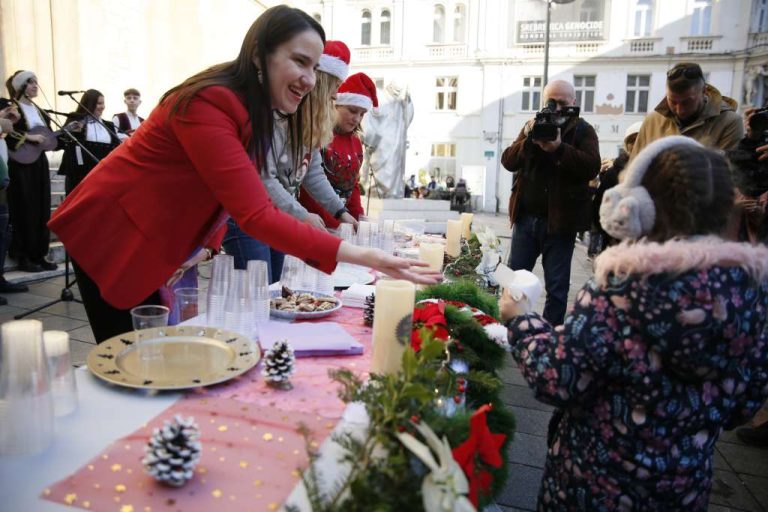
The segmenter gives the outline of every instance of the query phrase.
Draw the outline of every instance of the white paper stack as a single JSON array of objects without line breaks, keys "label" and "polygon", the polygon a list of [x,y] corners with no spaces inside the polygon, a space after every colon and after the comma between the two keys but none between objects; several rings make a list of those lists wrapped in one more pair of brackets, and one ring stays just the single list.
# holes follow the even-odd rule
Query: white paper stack
[{"label": "white paper stack", "polygon": [[344,306],[359,308],[365,308],[365,299],[370,295],[375,293],[375,285],[368,285],[354,284],[340,294]]}]

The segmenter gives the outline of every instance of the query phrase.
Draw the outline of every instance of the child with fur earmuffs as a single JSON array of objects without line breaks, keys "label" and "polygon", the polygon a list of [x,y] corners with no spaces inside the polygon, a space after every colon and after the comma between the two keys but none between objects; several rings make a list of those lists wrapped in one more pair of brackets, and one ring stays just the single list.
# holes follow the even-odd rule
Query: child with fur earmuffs
[{"label": "child with fur earmuffs", "polygon": [[602,226],[612,236],[624,242],[603,252],[596,260],[595,277],[582,288],[563,326],[556,329],[505,292],[499,304],[514,356],[538,399],[558,407],[539,495],[538,510],[707,510],[712,482],[712,464],[715,445],[723,429],[731,429],[749,420],[768,396],[768,247],[726,241],[719,237],[735,198],[726,158],[685,136],[663,138],[647,146],[630,164],[625,182],[606,192],[600,211]]}]

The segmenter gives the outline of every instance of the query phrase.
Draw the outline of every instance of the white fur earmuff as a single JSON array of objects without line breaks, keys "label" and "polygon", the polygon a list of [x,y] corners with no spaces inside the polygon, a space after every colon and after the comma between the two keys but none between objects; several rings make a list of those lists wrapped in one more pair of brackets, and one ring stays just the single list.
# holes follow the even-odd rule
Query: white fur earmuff
[{"label": "white fur earmuff", "polygon": [[700,143],[689,137],[681,136],[669,136],[655,141],[647,146],[630,162],[624,182],[606,191],[603,197],[600,209],[600,221],[604,230],[613,237],[619,239],[637,239],[651,232],[654,225],[656,214],[654,203],[647,190],[641,184],[643,178],[652,161],[661,153],[675,146],[684,145],[703,147]]}]

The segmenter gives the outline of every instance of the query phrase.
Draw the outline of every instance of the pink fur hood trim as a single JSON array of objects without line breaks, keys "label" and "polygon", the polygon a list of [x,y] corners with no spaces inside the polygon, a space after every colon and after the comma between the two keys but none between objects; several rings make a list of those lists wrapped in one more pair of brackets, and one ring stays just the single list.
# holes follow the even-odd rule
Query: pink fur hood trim
[{"label": "pink fur hood trim", "polygon": [[768,278],[768,247],[759,245],[726,241],[716,236],[708,236],[688,239],[671,240],[663,243],[647,242],[623,243],[607,249],[595,260],[595,279],[598,285],[602,286],[606,285],[609,274],[620,276],[636,275],[647,276],[664,272],[679,274],[692,270],[703,270],[714,266],[731,267],[740,267],[758,282]]}]

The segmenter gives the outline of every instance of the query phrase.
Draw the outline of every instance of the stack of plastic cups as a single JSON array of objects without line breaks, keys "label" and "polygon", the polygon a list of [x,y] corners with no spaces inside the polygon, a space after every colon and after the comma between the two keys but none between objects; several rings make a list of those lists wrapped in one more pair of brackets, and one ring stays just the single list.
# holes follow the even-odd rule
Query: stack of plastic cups
[{"label": "stack of plastic cups", "polygon": [[334,293],[334,283],[332,275],[323,272],[319,270],[315,270],[315,276],[316,280],[314,285],[313,290],[317,295],[325,297],[332,297]]},{"label": "stack of plastic cups", "polygon": [[43,337],[48,363],[54,406],[54,413],[56,417],[68,415],[77,408],[78,402],[77,389],[70,355],[69,334],[64,331],[44,331]]},{"label": "stack of plastic cups", "polygon": [[304,263],[300,260],[290,255],[286,255],[283,266],[280,283],[281,287],[287,288],[290,290],[299,290],[303,284],[303,273]]},{"label": "stack of plastic cups", "polygon": [[249,318],[251,313],[249,310],[250,303],[248,293],[248,288],[247,271],[235,269],[232,272],[229,286],[226,298],[225,307],[224,324],[226,328],[242,334],[249,334]]},{"label": "stack of plastic cups", "polygon": [[[355,244],[356,242],[354,227],[352,224],[346,223],[341,223],[339,229],[339,237],[343,240],[351,244]],[[337,269],[341,270],[350,268],[351,264],[345,262],[341,262],[337,265]]]},{"label": "stack of plastic cups", "polygon": [[357,245],[363,247],[370,247],[371,235],[371,222],[367,221],[360,221],[358,225],[357,236]]},{"label": "stack of plastic cups", "polygon": [[369,230],[369,247],[376,248],[380,248],[380,232],[378,223],[371,223]]},{"label": "stack of plastic cups", "polygon": [[248,291],[252,309],[249,326],[251,339],[259,339],[259,326],[269,320],[270,310],[270,294],[268,281],[267,264],[265,261],[257,260],[250,260],[247,265]]},{"label": "stack of plastic cups", "polygon": [[234,259],[232,256],[219,254],[213,258],[211,277],[208,289],[207,302],[207,324],[211,326],[222,327],[225,325],[225,305],[229,286],[230,278],[234,269]]},{"label": "stack of plastic cups", "polygon": [[395,249],[394,228],[394,220],[382,220],[380,227],[380,243],[379,247],[388,254],[393,254]]}]

